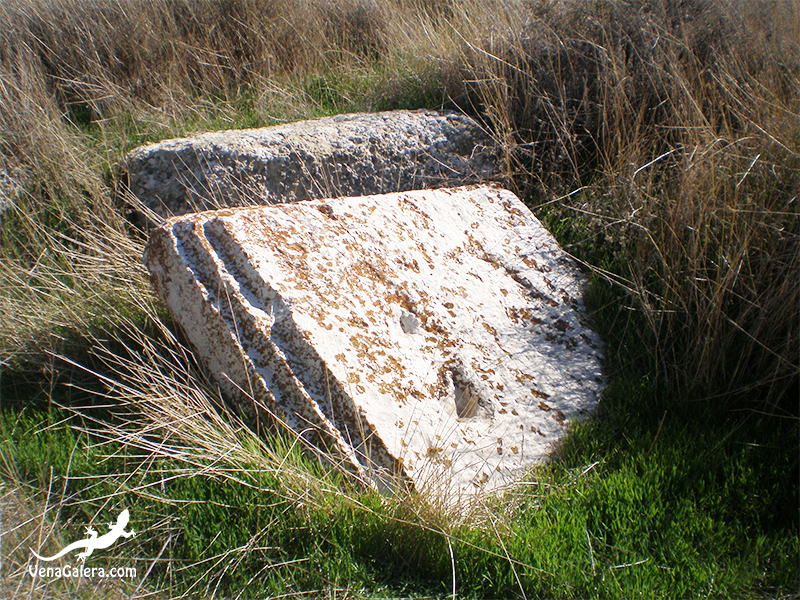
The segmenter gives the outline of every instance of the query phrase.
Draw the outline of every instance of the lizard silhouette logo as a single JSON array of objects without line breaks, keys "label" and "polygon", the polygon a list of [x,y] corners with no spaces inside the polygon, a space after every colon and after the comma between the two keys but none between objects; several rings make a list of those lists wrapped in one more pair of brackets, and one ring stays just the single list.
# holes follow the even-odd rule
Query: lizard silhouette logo
[{"label": "lizard silhouette logo", "polygon": [[105,534],[98,537],[98,532],[94,530],[91,526],[86,527],[88,537],[86,539],[77,541],[70,544],[53,556],[49,557],[41,556],[32,549],[30,550],[37,559],[48,562],[58,559],[76,550],[82,549],[83,551],[78,553],[78,561],[85,564],[86,558],[92,554],[95,550],[109,548],[121,537],[128,538],[136,535],[134,530],[126,531],[125,528],[129,523],[130,519],[130,513],[128,509],[124,509],[118,517],[116,523],[109,524],[110,530]]}]

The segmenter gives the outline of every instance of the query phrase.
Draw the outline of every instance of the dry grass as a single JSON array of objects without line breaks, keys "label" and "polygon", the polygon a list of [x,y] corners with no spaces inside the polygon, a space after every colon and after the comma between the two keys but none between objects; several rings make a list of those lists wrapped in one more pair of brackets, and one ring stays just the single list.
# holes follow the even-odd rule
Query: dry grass
[{"label": "dry grass", "polygon": [[582,234],[597,238],[618,257],[611,279],[628,287],[634,307],[645,316],[653,373],[668,394],[684,397],[689,389],[700,397],[748,397],[770,411],[793,411],[798,376],[800,231],[797,206],[800,183],[800,12],[792,2],[743,3],[719,1],[674,4],[665,2],[539,3],[523,35],[496,53],[477,47],[467,54],[469,71],[483,74],[474,84],[474,96],[509,150],[509,166],[520,184],[532,186],[532,202],[546,205],[573,189],[578,192],[556,203],[568,216],[585,225]]}]

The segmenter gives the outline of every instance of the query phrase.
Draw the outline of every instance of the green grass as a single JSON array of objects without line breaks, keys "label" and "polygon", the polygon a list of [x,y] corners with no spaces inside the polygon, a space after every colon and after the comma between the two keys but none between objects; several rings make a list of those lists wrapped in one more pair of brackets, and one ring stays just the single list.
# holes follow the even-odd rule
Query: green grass
[{"label": "green grass", "polygon": [[[151,576],[158,583],[201,594],[236,595],[246,589],[245,598],[335,589],[350,597],[445,596],[451,592],[453,567],[459,597],[668,598],[789,596],[796,590],[800,527],[796,508],[798,468],[797,448],[785,440],[798,438],[797,421],[759,423],[752,413],[733,415],[700,404],[665,402],[640,373],[630,369],[611,382],[598,417],[575,428],[552,465],[533,472],[527,483],[485,507],[466,522],[440,516],[422,504],[351,489],[343,494],[319,493],[320,480],[331,490],[347,489],[334,473],[309,463],[301,468],[320,477],[306,495],[288,492],[280,474],[237,461],[235,467],[211,460],[158,458],[116,442],[104,444],[74,430],[79,418],[39,403],[10,404],[31,392],[3,380],[3,458],[13,457],[16,472],[2,474],[5,480],[23,483],[38,504],[46,490],[60,494],[61,522],[72,523],[63,534],[71,540],[98,510],[109,519],[122,505],[130,507],[139,536],[122,547],[123,554],[145,565],[168,541],[171,575],[158,563]],[[275,439],[270,445],[295,465],[308,462],[306,454]]]},{"label": "green grass", "polygon": [[[792,0],[750,5],[718,0],[686,3],[680,13],[668,2],[496,3],[340,2],[295,3],[272,0],[221,2],[22,0],[0,6],[0,166],[18,174],[21,190],[0,223],[0,594],[11,598],[118,597],[453,597],[470,598],[790,598],[800,593],[800,417],[798,409],[800,274],[800,48],[794,35],[800,19]],[[605,344],[607,388],[597,413],[574,428],[550,464],[534,470],[519,487],[457,515],[414,495],[384,496],[358,486],[285,431],[258,437],[228,412],[213,380],[198,367],[151,288],[140,260],[145,238],[126,223],[126,208],[114,194],[116,166],[124,153],[141,144],[206,130],[253,127],[342,112],[422,107],[463,109],[482,121],[504,150],[510,184],[591,275],[586,301]],[[136,536],[93,558],[93,565],[135,564],[140,577],[134,582],[34,582],[23,573],[33,547],[53,551],[82,536],[84,525],[111,522],[123,506],[130,508]]]}]

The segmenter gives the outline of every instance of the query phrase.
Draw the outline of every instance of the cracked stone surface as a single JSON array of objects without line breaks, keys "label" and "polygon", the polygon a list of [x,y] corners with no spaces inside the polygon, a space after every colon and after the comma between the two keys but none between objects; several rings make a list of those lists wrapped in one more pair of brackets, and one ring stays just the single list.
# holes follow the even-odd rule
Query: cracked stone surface
[{"label": "cracked stone surface", "polygon": [[120,172],[123,185],[151,210],[163,218],[207,209],[381,193],[485,182],[498,176],[494,145],[471,118],[455,112],[401,111],[349,114],[259,129],[207,133],[189,138],[168,140],[131,151],[121,162]]},{"label": "cracked stone surface", "polygon": [[218,210],[172,218],[152,235],[144,257],[153,282],[198,354],[231,399],[253,418],[255,400],[298,431],[313,428],[318,442],[367,481],[392,488],[399,480],[453,503],[510,485],[547,457],[565,433],[569,423],[594,408],[603,387],[600,339],[587,325],[581,298],[585,280],[551,235],[513,193],[496,187],[469,186],[259,207]]}]

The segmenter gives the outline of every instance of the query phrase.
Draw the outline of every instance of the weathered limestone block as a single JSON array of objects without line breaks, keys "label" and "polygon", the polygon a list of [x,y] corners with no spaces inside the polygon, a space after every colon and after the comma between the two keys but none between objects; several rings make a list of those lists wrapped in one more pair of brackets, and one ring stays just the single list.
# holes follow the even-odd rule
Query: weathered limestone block
[{"label": "weathered limestone block", "polygon": [[585,324],[581,275],[550,234],[513,193],[497,188],[472,186],[209,212],[173,218],[153,234],[144,258],[155,285],[204,362],[227,393],[246,412],[258,403],[299,431],[314,428],[318,441],[367,480],[389,485],[398,478],[451,502],[511,484],[547,455],[564,434],[569,422],[595,407],[602,385],[600,340]]},{"label": "weathered limestone block", "polygon": [[215,208],[381,193],[485,182],[498,174],[491,142],[472,119],[459,113],[424,110],[343,115],[260,129],[209,133],[186,139],[174,139],[136,149],[127,155],[119,167],[126,187],[150,209],[162,217]]}]

